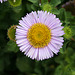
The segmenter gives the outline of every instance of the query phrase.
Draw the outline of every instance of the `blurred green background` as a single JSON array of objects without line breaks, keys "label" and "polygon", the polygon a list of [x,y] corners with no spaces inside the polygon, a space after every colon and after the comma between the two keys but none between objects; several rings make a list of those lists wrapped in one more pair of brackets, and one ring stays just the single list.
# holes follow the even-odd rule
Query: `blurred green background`
[{"label": "blurred green background", "polygon": [[[2,3],[2,5],[0,2],[0,75],[75,75],[75,0],[16,0],[16,3],[13,3],[13,0],[9,0],[7,1]],[[64,43],[63,48],[61,48],[59,53],[57,54],[59,55],[54,55],[54,57],[46,60],[40,61],[33,60],[25,56],[24,53],[20,52],[19,49],[14,41],[12,41],[8,38],[7,33],[8,29],[13,25],[18,25],[20,19],[28,13],[30,13],[31,11],[35,11],[39,10],[42,10],[50,12],[54,14],[60,19],[63,24],[61,24],[65,27],[69,27],[68,26],[71,28],[71,32],[70,34],[68,30],[65,31],[65,33],[66,35],[71,37],[67,38],[68,37],[64,36]],[[49,4],[50,5],[49,7],[45,6],[45,4]],[[41,6],[40,4],[41,2]],[[71,34],[73,35],[70,35]]]}]

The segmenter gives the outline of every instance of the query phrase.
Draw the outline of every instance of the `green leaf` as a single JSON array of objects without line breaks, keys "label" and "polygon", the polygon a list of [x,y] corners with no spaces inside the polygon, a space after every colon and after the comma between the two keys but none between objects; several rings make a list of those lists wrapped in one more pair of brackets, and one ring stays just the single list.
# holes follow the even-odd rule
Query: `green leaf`
[{"label": "green leaf", "polygon": [[0,58],[0,72],[4,70],[4,62],[3,58]]},{"label": "green leaf", "polygon": [[16,42],[10,41],[9,41],[6,46],[5,48],[5,52],[18,52],[19,50],[18,46],[17,46]]},{"label": "green leaf", "polygon": [[72,75],[75,75],[75,70],[73,70],[72,73]]},{"label": "green leaf", "polygon": [[63,71],[62,72],[63,68],[62,70],[62,65],[59,65],[56,69],[54,75],[62,75]]},{"label": "green leaf", "polygon": [[52,13],[58,15],[60,13],[58,9],[54,8],[52,9]]},{"label": "green leaf", "polygon": [[50,2],[52,6],[53,4],[53,7],[55,7],[61,3],[61,0],[51,0]]},{"label": "green leaf", "polygon": [[61,54],[61,53],[55,58],[55,62],[59,64],[63,64],[65,58],[64,55],[66,54]]},{"label": "green leaf", "polygon": [[[34,68],[35,73],[37,73],[39,75],[44,75],[43,69],[44,71],[44,69],[41,62],[37,61],[36,60],[35,66],[35,70]],[[40,65],[40,66],[39,67],[39,65]]]},{"label": "green leaf", "polygon": [[33,4],[32,3],[31,8],[33,11],[37,11],[38,5],[37,4]]},{"label": "green leaf", "polygon": [[[68,65],[64,65],[64,64],[60,65],[57,67],[54,75],[73,75],[74,72],[73,70],[75,69],[71,67],[71,65],[69,64]],[[73,73],[72,73],[73,72]]]},{"label": "green leaf", "polygon": [[[39,8],[39,7],[38,3],[33,4],[29,3],[26,3],[26,7],[29,12],[33,11],[37,11]],[[37,10],[37,8],[38,8],[38,9]]]},{"label": "green leaf", "polygon": [[49,1],[47,0],[41,0],[41,4],[47,3]]},{"label": "green leaf", "polygon": [[75,33],[75,26],[70,26],[72,31],[72,34],[74,37]]},{"label": "green leaf", "polygon": [[70,26],[75,26],[75,17],[73,16],[71,17],[74,17],[70,19]]},{"label": "green leaf", "polygon": [[72,62],[71,59],[72,61],[71,54],[73,55],[73,49],[70,47],[69,46],[66,50],[66,54],[65,52],[66,56],[65,54],[65,60],[67,63],[71,63]]},{"label": "green leaf", "polygon": [[33,3],[37,3],[39,1],[37,0],[27,0]]},{"label": "green leaf", "polygon": [[18,57],[16,61],[16,65],[17,67],[21,72],[25,72],[30,73],[28,72],[33,72],[34,66],[35,65],[33,61],[33,60],[30,59],[24,56],[20,57]]},{"label": "green leaf", "polygon": [[64,54],[64,51],[62,47],[60,50],[60,53]]},{"label": "green leaf", "polygon": [[69,24],[74,17],[72,16],[71,12],[65,12],[65,23]]},{"label": "green leaf", "polygon": [[22,10],[22,6],[20,5],[21,6],[13,7],[12,6],[13,11],[17,13],[18,13]]},{"label": "green leaf", "polygon": [[33,11],[32,10],[31,7],[31,3],[26,3],[26,7],[29,12]]},{"label": "green leaf", "polygon": [[64,54],[67,48],[67,44],[71,41],[65,41],[62,48],[60,49],[60,53]]},{"label": "green leaf", "polygon": [[63,23],[65,20],[65,9],[61,8],[59,11],[59,14],[57,16]]}]

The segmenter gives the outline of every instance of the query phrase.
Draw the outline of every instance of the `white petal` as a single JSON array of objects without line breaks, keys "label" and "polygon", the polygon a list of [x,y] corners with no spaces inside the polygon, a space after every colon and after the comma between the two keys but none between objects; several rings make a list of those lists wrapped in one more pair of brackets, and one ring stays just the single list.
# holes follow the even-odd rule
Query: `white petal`
[{"label": "white petal", "polygon": [[51,35],[54,36],[61,36],[65,34],[64,31],[54,32],[51,31]]},{"label": "white petal", "polygon": [[62,42],[55,40],[51,39],[51,42],[54,43],[58,44],[63,45]]},{"label": "white petal", "polygon": [[28,15],[27,13],[26,18],[31,24],[32,26],[35,22],[36,24],[34,17],[33,19],[33,14],[31,13],[29,14]]},{"label": "white petal", "polygon": [[28,45],[23,45],[25,46],[23,50],[22,51],[22,52],[26,52],[26,51],[30,50],[31,46],[30,44],[26,44]]},{"label": "white petal", "polygon": [[26,55],[31,58],[33,57],[35,50],[34,46],[33,48],[32,46]]},{"label": "white petal", "polygon": [[53,57],[54,53],[53,55],[52,49],[51,51],[50,49],[47,45],[48,50],[50,54],[50,58]]},{"label": "white petal", "polygon": [[53,53],[49,51],[50,50],[46,47],[42,48],[39,48],[39,60],[42,60],[50,58],[53,56]]},{"label": "white petal", "polygon": [[38,20],[38,16],[35,10],[35,12],[32,11],[33,18],[34,18],[36,23],[40,22]]},{"label": "white petal", "polygon": [[41,60],[45,59],[45,57],[44,50],[41,48],[39,48],[39,60]]},{"label": "white petal", "polygon": [[63,47],[61,46],[64,44],[60,44],[54,43],[51,41],[50,43],[58,50]]},{"label": "white petal", "polygon": [[46,59],[50,58],[51,56],[47,47],[44,48],[45,51]]},{"label": "white petal", "polygon": [[19,44],[23,42],[28,42],[28,40],[26,39],[19,39],[21,40],[17,40],[16,43]]},{"label": "white petal", "polygon": [[29,42],[27,41],[25,42],[21,42],[23,43],[18,44],[18,46],[23,46],[27,44],[29,44]]},{"label": "white petal", "polygon": [[24,31],[24,28],[23,27],[18,25],[17,28],[19,29],[23,29]]},{"label": "white petal", "polygon": [[14,35],[17,37],[14,39],[18,40],[21,39],[25,39],[26,37],[27,36],[22,36]]},{"label": "white petal", "polygon": [[19,25],[20,25],[26,30],[28,30],[29,26],[25,24],[22,20],[19,20]]},{"label": "white petal", "polygon": [[21,30],[16,30],[16,33],[15,34],[19,36],[20,36],[23,35],[21,36],[27,35],[27,31]]},{"label": "white petal", "polygon": [[35,48],[35,51],[33,55],[32,59],[37,59],[38,49],[39,48]]},{"label": "white petal", "polygon": [[51,21],[49,25],[50,27],[50,28],[56,24],[60,23],[60,20],[58,18],[54,18],[56,19],[52,20],[52,23]]},{"label": "white petal", "polygon": [[20,47],[20,51],[25,52],[27,48],[30,48],[32,46],[28,43],[24,44],[24,45]]},{"label": "white petal", "polygon": [[53,45],[49,43],[48,46],[50,50],[56,54],[60,51],[56,49],[52,46]]},{"label": "white petal", "polygon": [[51,39],[54,40],[62,42],[64,42],[63,37],[53,37],[52,35]]},{"label": "white petal", "polygon": [[61,23],[57,23],[59,24],[56,24],[49,28],[54,29],[56,29],[54,28],[59,27],[63,24]]},{"label": "white petal", "polygon": [[62,29],[65,27],[61,26],[59,27],[58,27],[54,29],[52,29],[53,32],[57,32],[62,30]]},{"label": "white petal", "polygon": [[51,26],[51,24],[50,23],[54,20],[56,16],[50,13],[45,21],[45,25]]}]

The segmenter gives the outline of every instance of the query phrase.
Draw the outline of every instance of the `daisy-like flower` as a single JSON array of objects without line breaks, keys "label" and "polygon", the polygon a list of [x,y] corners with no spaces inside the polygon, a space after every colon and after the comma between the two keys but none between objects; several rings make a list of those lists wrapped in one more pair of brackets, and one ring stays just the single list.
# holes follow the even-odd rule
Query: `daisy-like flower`
[{"label": "daisy-like flower", "polygon": [[1,3],[4,1],[4,2],[8,0],[5,0],[0,0]]},{"label": "daisy-like flower", "polygon": [[19,21],[19,26],[17,26],[16,31],[16,36],[15,34],[16,38],[16,42],[20,48],[20,51],[24,52],[25,55],[33,59],[40,60],[48,59],[49,58],[53,57],[54,54],[53,53],[57,54],[58,53],[60,48],[62,48],[63,42],[64,42],[63,37],[61,37],[64,33],[63,29],[62,31],[63,27],[63,26],[60,25],[63,24],[59,22],[61,21],[57,18],[56,17],[55,15],[46,11],[45,12],[43,11],[37,11],[39,12],[34,11],[34,13],[32,10],[32,12],[28,14]]}]

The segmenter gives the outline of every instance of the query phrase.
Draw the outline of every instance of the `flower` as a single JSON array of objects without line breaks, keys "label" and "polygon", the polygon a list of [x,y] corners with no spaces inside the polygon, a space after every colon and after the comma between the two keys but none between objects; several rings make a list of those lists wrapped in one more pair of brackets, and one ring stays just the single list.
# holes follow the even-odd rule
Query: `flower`
[{"label": "flower", "polygon": [[4,2],[8,0],[5,0],[0,0],[1,3],[4,1]]},{"label": "flower", "polygon": [[57,54],[58,53],[60,48],[62,48],[63,42],[64,42],[63,37],[59,37],[62,36],[64,33],[63,29],[62,31],[63,27],[63,26],[60,25],[63,24],[59,22],[61,21],[57,18],[56,17],[55,15],[46,11],[45,12],[43,11],[36,11],[38,12],[34,11],[34,13],[32,10],[32,12],[28,14],[24,17],[21,18],[23,19],[19,21],[19,26],[17,26],[15,36],[16,36],[15,40],[16,38],[16,44],[20,47],[20,51],[24,52],[25,55],[33,59],[40,60],[48,59],[49,58],[53,57],[54,54],[53,53]]}]

